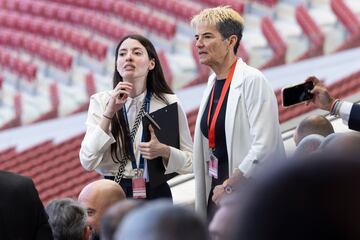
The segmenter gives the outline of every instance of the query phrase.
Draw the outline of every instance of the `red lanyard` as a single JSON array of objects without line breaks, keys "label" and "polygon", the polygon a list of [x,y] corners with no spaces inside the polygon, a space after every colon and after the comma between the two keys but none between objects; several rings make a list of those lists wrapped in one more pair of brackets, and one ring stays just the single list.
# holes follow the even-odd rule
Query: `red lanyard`
[{"label": "red lanyard", "polygon": [[230,71],[227,77],[224,85],[221,92],[220,98],[217,105],[212,119],[210,124],[210,118],[213,101],[214,96],[214,92],[215,84],[213,88],[210,99],[208,115],[207,120],[208,128],[208,132],[209,146],[211,149],[215,149],[215,128],[217,119],[222,105],[225,97],[230,86],[231,81],[233,76],[236,65],[236,61],[231,67]]}]

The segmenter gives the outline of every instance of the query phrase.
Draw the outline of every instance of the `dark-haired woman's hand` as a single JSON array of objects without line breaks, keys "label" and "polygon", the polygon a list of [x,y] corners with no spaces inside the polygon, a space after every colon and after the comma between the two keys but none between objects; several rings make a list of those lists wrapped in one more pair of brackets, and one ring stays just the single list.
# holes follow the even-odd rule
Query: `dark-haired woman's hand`
[{"label": "dark-haired woman's hand", "polygon": [[132,83],[126,82],[119,82],[112,92],[106,107],[104,114],[110,118],[112,118],[116,112],[122,108],[125,104],[129,95],[130,95],[133,86]]},{"label": "dark-haired woman's hand", "polygon": [[139,144],[139,150],[143,157],[148,160],[154,159],[161,156],[166,164],[170,156],[170,147],[167,145],[161,143],[157,138],[154,131],[153,127],[149,124],[149,129],[151,137],[151,138],[149,142],[143,142]]}]

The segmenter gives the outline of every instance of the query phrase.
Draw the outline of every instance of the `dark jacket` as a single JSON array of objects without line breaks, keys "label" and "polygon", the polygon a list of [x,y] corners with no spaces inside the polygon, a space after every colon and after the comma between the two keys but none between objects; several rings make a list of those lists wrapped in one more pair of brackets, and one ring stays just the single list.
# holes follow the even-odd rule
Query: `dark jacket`
[{"label": "dark jacket", "polygon": [[350,114],[349,121],[348,120],[349,128],[353,130],[360,131],[360,104],[353,104]]},{"label": "dark jacket", "polygon": [[31,178],[0,170],[0,239],[13,240],[32,240],[53,239],[51,228],[48,222],[48,218],[33,182]]}]

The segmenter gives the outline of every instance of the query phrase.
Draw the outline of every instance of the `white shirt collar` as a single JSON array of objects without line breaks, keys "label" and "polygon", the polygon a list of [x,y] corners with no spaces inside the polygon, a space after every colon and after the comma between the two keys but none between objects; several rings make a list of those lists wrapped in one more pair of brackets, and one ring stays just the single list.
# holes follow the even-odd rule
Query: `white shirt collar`
[{"label": "white shirt collar", "polygon": [[144,100],[146,93],[146,89],[144,92],[137,96],[133,98],[129,97],[128,98],[126,104],[125,102],[125,106],[127,110],[131,107],[135,105],[140,105],[141,107],[141,105]]}]

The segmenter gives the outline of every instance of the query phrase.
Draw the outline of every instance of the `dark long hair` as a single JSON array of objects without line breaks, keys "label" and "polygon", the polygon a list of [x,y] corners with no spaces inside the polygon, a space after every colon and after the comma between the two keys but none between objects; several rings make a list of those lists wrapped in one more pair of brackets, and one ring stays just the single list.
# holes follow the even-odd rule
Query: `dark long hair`
[{"label": "dark long hair", "polygon": [[[165,103],[169,104],[163,94],[173,94],[173,92],[170,88],[166,82],[160,62],[160,61],[154,46],[148,39],[140,35],[133,34],[124,37],[118,44],[115,51],[115,67],[113,77],[113,88],[115,88],[118,83],[123,81],[123,79],[117,70],[117,66],[118,52],[121,45],[125,40],[129,39],[133,39],[139,41],[141,45],[143,45],[148,53],[149,59],[153,59],[155,63],[155,67],[148,72],[146,83],[146,90],[151,91],[154,96]],[[117,163],[121,162],[123,155],[129,156],[129,150],[128,132],[125,120],[123,116],[123,108],[121,108],[112,120],[111,125],[111,131],[113,135],[116,140],[116,142],[111,145],[111,155],[114,162]]]}]

